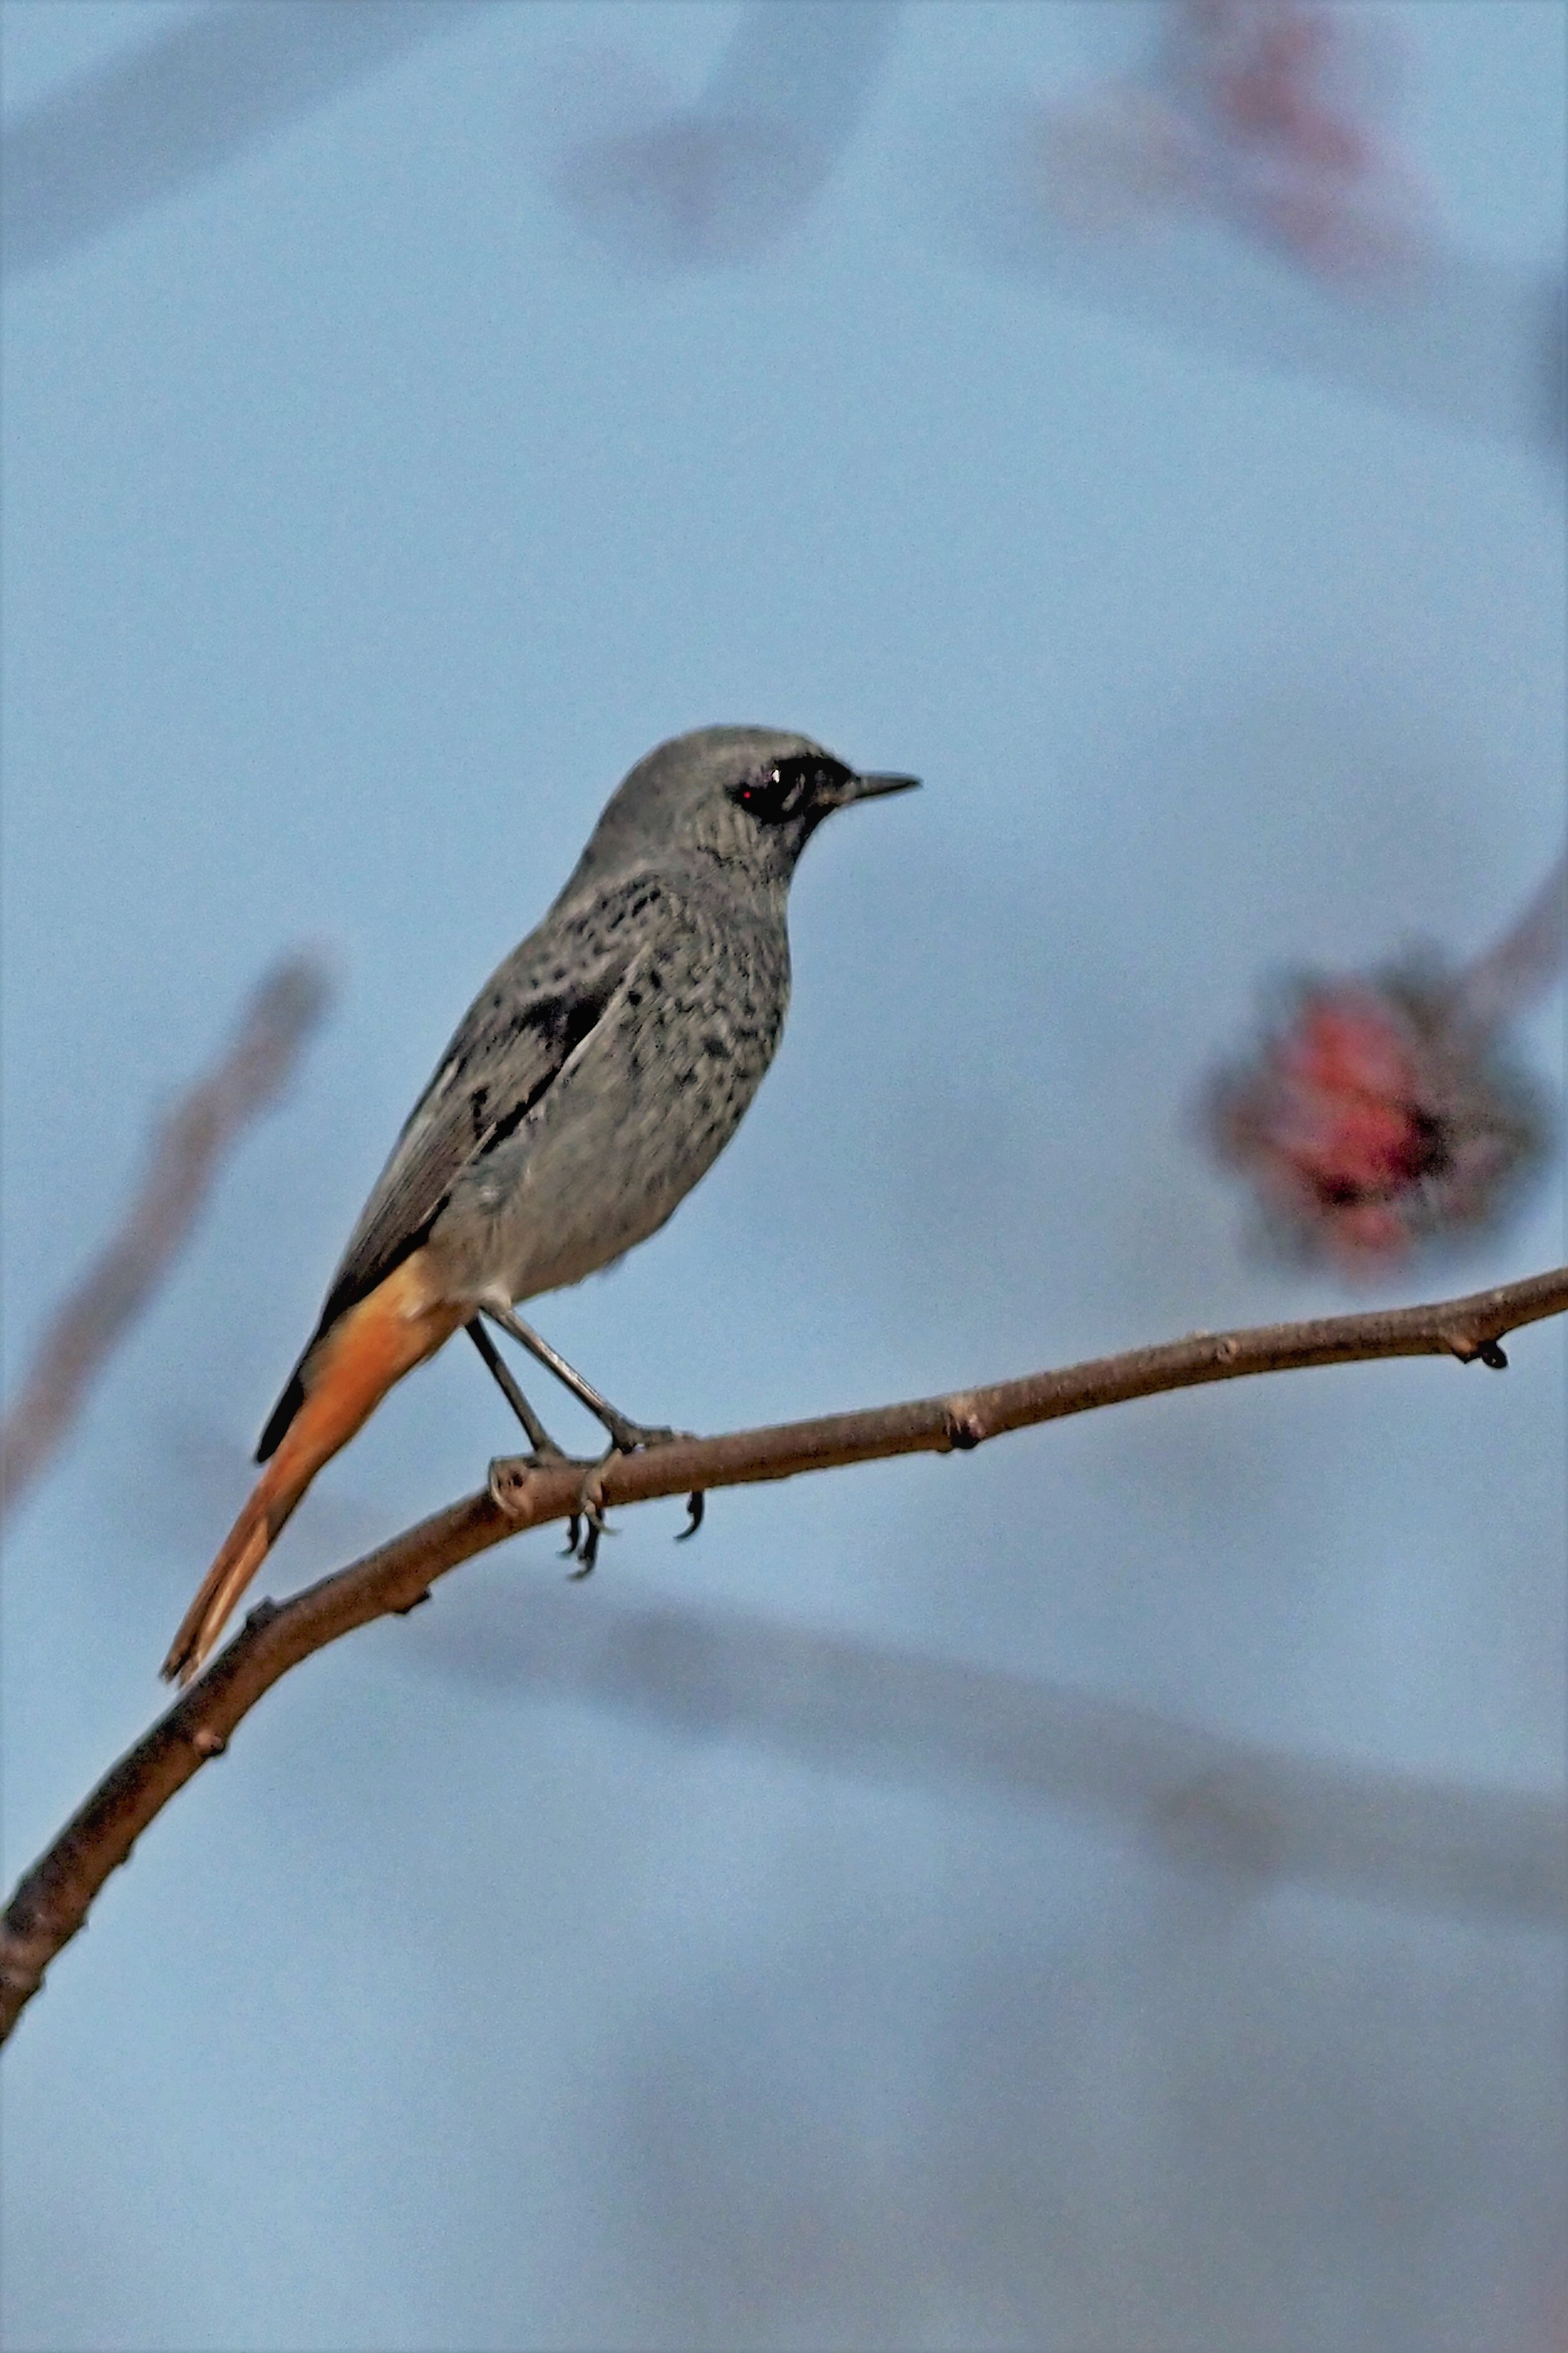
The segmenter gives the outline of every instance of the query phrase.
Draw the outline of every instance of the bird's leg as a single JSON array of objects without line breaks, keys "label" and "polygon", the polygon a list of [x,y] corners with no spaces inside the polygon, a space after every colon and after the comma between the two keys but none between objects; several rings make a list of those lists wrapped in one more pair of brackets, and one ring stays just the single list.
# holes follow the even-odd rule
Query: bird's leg
[{"label": "bird's leg", "polygon": [[646,1427],[621,1414],[546,1341],[510,1310],[487,1301],[482,1312],[536,1356],[602,1424],[612,1440],[612,1452],[629,1453],[669,1441],[679,1434],[668,1427]]},{"label": "bird's leg", "polygon": [[[476,1315],[465,1328],[531,1440],[531,1461],[539,1462],[571,1459],[545,1430],[485,1329],[481,1318]],[[574,1511],[567,1523],[568,1542],[563,1552],[563,1557],[578,1557],[584,1514]],[[593,1517],[589,1514],[589,1541],[596,1550]],[[601,1513],[598,1532],[605,1532]]]},{"label": "bird's leg", "polygon": [[476,1314],[464,1328],[527,1434],[535,1457],[552,1460],[565,1459],[563,1450],[553,1440],[532,1409],[485,1328],[481,1317]]},{"label": "bird's leg", "polygon": [[[556,1351],[511,1310],[488,1302],[483,1312],[538,1358],[604,1426],[612,1442],[603,1461],[670,1441],[680,1434],[668,1427],[646,1427],[621,1414]],[[603,1462],[587,1472],[578,1499],[578,1509],[569,1519],[565,1556],[579,1560],[574,1577],[586,1577],[595,1565],[600,1541],[610,1531],[605,1516],[600,1482]],[[468,1329],[531,1437],[537,1429],[544,1445],[535,1439],[536,1451],[561,1451],[544,1434],[486,1335],[479,1339],[480,1319],[476,1317]],[[694,1493],[689,1500],[689,1525],[682,1535],[694,1535],[701,1523],[703,1497]]]},{"label": "bird's leg", "polygon": [[[611,1441],[605,1461],[618,1453],[629,1453],[672,1440],[679,1433],[667,1427],[646,1427],[621,1414],[555,1350],[511,1310],[488,1303],[484,1312],[540,1360],[604,1426]],[[603,1465],[597,1465],[586,1474],[579,1498],[579,1511],[569,1520],[567,1556],[578,1558],[577,1577],[586,1576],[595,1565],[600,1541],[610,1531],[605,1518],[599,1474]],[[694,1534],[701,1520],[701,1498],[693,1497],[690,1505],[690,1525],[685,1534]],[[579,1519],[584,1523],[579,1542]]]}]

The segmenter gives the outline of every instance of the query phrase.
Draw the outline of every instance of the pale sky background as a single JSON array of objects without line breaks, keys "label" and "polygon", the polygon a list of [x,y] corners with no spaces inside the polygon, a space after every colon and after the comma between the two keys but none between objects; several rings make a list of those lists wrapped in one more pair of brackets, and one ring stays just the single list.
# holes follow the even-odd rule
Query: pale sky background
[{"label": "pale sky background", "polygon": [[[288,1103],[244,1143],[190,1251],[16,1528],[5,1585],[5,1843],[12,1879],[161,1704],[157,1660],[247,1485],[247,1457],[384,1151],[472,990],[552,897],[610,787],[660,737],[719,720],[802,727],[860,765],[920,772],[926,790],[827,828],[795,888],[795,1002],[782,1054],[736,1144],[666,1231],[612,1274],[532,1311],[553,1341],[633,1414],[707,1430],[921,1394],[1201,1328],[1341,1308],[1342,1285],[1269,1261],[1194,1136],[1193,1101],[1281,971],[1374,964],[1414,939],[1478,950],[1546,869],[1564,818],[1562,470],[1543,447],[1474,433],[1089,306],[957,249],[928,196],[958,100],[1068,90],[1137,49],[1146,11],[963,2],[894,11],[821,195],[751,266],[670,271],[603,256],[551,191],[552,92],[595,74],[698,93],[741,11],[499,1],[9,290],[4,372],[6,1370],[123,1205],[157,1107],[216,1049],[260,968],[299,941],[331,955],[342,1000]],[[973,1785],[794,1756],[727,1726],[542,1695],[505,1667],[565,1608],[552,1532],[506,1547],[290,1676],[150,1831],[24,2021],[6,2060],[5,2335],[15,2349],[1026,2347],[1056,2353],[1523,2353],[1562,2339],[1561,1949],[1539,1926],[1182,1872],[1131,1834]],[[1509,1375],[1422,1363],[1314,1374],[1146,1402],[983,1450],[713,1497],[700,1538],[675,1553],[676,1505],[628,1514],[571,1605],[586,1629],[648,1606],[750,1617],[1024,1675],[1307,1757],[1514,1792],[1557,1792],[1563,1778],[1563,1335],[1542,1326],[1512,1342]],[[1523,280],[1563,275],[1567,11],[1554,0],[1390,9],[1412,52],[1405,128],[1462,250]],[[407,1381],[318,1485],[267,1571],[279,1593],[476,1484],[513,1432],[469,1348]],[[16,0],[3,10],[6,111],[20,114],[188,8]],[[1413,1298],[1526,1274],[1563,1255],[1557,1169],[1507,1229],[1373,1294]],[[1520,1030],[1536,1076],[1561,1088],[1562,997]]]}]

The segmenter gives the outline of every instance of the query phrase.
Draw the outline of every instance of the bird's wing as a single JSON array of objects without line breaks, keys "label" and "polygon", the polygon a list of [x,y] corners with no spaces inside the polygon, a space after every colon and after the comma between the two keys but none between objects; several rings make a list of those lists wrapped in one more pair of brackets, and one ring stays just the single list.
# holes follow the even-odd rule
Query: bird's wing
[{"label": "bird's wing", "polygon": [[331,1282],[315,1332],[263,1433],[256,1459],[265,1461],[274,1451],[302,1398],[301,1369],[321,1334],[423,1244],[463,1167],[512,1133],[547,1092],[576,1049],[597,1025],[659,919],[665,893],[655,877],[638,873],[552,914],[498,969],[470,1008],[416,1104],[364,1207]]}]

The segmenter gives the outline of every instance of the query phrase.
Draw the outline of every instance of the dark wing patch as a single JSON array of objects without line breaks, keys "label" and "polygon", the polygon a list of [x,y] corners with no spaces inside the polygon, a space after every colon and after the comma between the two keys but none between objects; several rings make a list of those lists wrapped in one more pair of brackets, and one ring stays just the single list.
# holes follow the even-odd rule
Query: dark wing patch
[{"label": "dark wing patch", "polygon": [[537,1021],[532,1025],[549,1045],[549,1066],[508,1109],[481,1130],[477,1112],[474,1124],[478,1139],[471,1158],[485,1158],[515,1132],[575,1050],[600,1021],[624,975],[617,971],[596,989],[540,1001]]},{"label": "dark wing patch", "polygon": [[[548,954],[532,936],[502,965],[470,1009],[414,1112],[367,1202],[334,1277],[315,1331],[262,1434],[256,1459],[264,1462],[274,1452],[304,1398],[303,1367],[321,1335],[424,1243],[447,1200],[458,1173],[514,1133],[605,1014],[656,917],[658,886],[643,876],[583,908],[574,927],[578,937],[555,935]],[[574,986],[563,978],[575,966],[584,976]]]}]

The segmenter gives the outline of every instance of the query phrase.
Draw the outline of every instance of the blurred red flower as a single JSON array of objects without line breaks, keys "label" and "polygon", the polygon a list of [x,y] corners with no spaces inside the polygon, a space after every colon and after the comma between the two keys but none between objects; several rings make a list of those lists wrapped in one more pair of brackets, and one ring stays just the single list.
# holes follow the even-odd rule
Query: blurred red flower
[{"label": "blurred red flower", "polygon": [[1161,15],[1157,50],[1142,72],[1102,83],[1076,103],[1035,109],[1025,166],[1032,195],[1070,229],[1124,233],[1184,211],[1208,213],[1349,293],[1408,291],[1432,258],[1436,215],[1429,194],[1402,150],[1379,123],[1368,30],[1354,12],[1289,0],[1171,0]]},{"label": "blurred red flower", "polygon": [[1272,1228],[1297,1255],[1327,1257],[1346,1271],[1373,1271],[1405,1256],[1416,1242],[1494,1223],[1511,1207],[1521,1181],[1544,1157],[1551,1128],[1540,1093],[1500,1053],[1496,1028],[1468,1019],[1464,979],[1426,966],[1394,969],[1369,977],[1310,977],[1299,983],[1252,1061],[1224,1074],[1210,1091],[1207,1125],[1220,1157],[1252,1181]]}]

